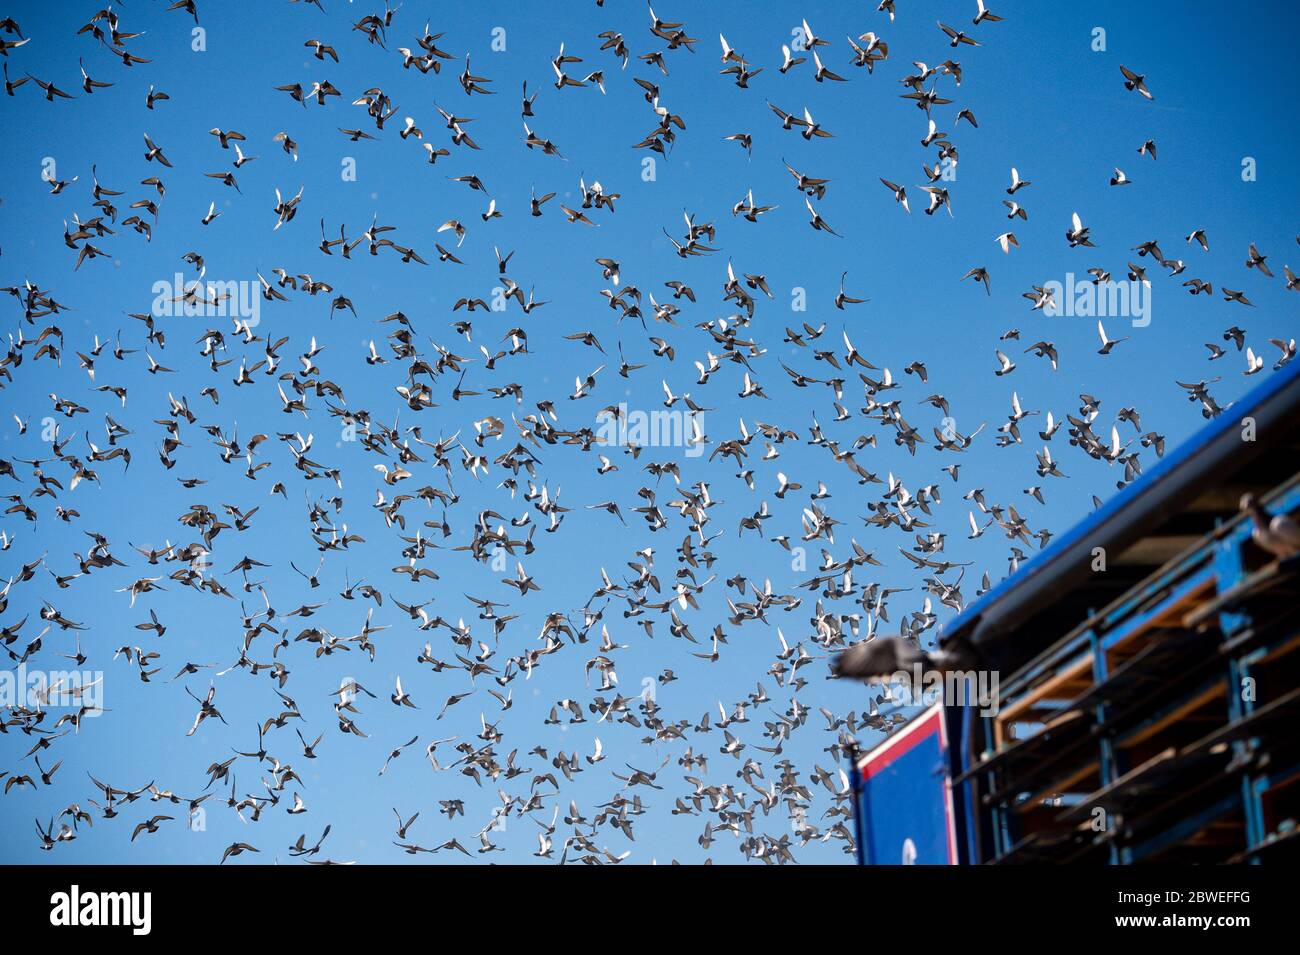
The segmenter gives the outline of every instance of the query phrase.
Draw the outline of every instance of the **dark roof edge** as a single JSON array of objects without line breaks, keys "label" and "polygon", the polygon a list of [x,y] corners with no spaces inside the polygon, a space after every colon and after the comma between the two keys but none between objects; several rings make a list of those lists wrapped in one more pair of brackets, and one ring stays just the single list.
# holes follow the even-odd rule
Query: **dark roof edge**
[{"label": "dark roof edge", "polygon": [[1240,434],[1244,418],[1254,418],[1257,436],[1264,436],[1273,425],[1293,420],[1300,405],[1300,361],[1292,361],[1244,396],[1148,470],[1141,477],[1058,538],[1054,543],[951,620],[940,632],[941,645],[963,640],[977,647],[991,647],[1024,620],[1090,576],[1093,548],[1102,547],[1110,554],[1124,550],[1202,493],[1208,477],[1218,472],[1236,473],[1268,446],[1267,441],[1243,442]]}]

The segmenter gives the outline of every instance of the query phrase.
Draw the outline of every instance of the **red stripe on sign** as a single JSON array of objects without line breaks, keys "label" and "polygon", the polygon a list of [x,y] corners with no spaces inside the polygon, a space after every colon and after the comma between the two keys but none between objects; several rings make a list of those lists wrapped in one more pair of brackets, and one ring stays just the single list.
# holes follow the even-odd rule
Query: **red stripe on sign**
[{"label": "red stripe on sign", "polygon": [[931,711],[914,720],[896,735],[866,755],[861,761],[858,768],[862,779],[867,780],[883,771],[934,733],[937,729],[942,731],[942,708],[936,705]]}]

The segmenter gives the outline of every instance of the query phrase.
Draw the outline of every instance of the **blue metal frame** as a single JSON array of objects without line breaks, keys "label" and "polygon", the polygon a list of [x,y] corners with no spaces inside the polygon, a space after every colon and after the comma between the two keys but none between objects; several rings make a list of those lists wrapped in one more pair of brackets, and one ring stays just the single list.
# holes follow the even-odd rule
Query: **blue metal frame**
[{"label": "blue metal frame", "polygon": [[1011,593],[1037,587],[1041,576],[1081,543],[1097,537],[1100,529],[1111,522],[1172,473],[1183,467],[1226,435],[1239,429],[1242,418],[1253,417],[1258,408],[1281,393],[1300,384],[1300,361],[1293,361],[1283,367],[1149,468],[1137,479],[1055,540],[1042,552],[969,606],[941,630],[940,641],[972,628]]},{"label": "blue metal frame", "polygon": [[[1039,677],[1090,656],[1094,682],[1104,682],[1110,675],[1106,652],[1211,579],[1220,595],[1239,585],[1247,575],[1245,552],[1253,528],[1240,518],[1230,527],[1217,530],[1111,605],[1089,613],[1080,627],[1017,671],[1003,687],[1004,696],[1015,700]],[[1090,538],[1149,488],[1233,430],[1261,404],[1300,382],[1300,361],[1281,370],[1232,407],[1232,412],[1217,418],[1109,502],[1059,538],[1049,549],[967,608],[944,628],[945,636],[970,635],[988,611],[1016,589],[1039,586],[1038,574],[1073,546]],[[1244,771],[1239,791],[1141,843],[1127,847],[1111,841],[1109,862],[1122,865],[1157,853],[1228,812],[1240,809],[1245,817],[1246,848],[1257,846],[1267,837],[1263,798],[1277,779],[1291,779],[1297,767],[1274,767],[1272,772]],[[1016,835],[1011,804],[983,806],[974,798],[977,789],[985,793],[996,784],[995,771],[969,777],[953,790],[954,812],[965,833],[958,833],[959,860],[971,865],[999,858],[1015,845]],[[985,750],[992,742],[992,720],[969,705],[954,714],[950,726],[950,772],[964,775],[985,753],[973,751],[977,733]],[[1242,699],[1241,682],[1271,646],[1236,654],[1224,661],[1223,679],[1227,681],[1227,720],[1238,720],[1252,713],[1260,701]],[[1095,705],[1099,773],[1102,787],[1111,784],[1129,769],[1114,732],[1107,732],[1108,705],[1102,702]],[[1300,480],[1293,479],[1264,503],[1274,511],[1290,512],[1300,508]],[[1218,619],[1226,638],[1241,634],[1254,623],[1247,611],[1223,608]],[[1233,743],[1238,752],[1255,745],[1254,739]],[[1152,606],[1136,611],[1158,594],[1162,595]],[[855,807],[860,782],[854,773]],[[1155,715],[1124,735],[1149,725]],[[861,858],[860,820],[855,816]]]}]

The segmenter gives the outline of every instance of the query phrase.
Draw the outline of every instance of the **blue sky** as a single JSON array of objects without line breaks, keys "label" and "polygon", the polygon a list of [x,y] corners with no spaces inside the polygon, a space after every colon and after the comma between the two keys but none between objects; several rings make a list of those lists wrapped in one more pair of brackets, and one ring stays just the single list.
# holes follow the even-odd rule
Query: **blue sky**
[{"label": "blue sky", "polygon": [[[576,726],[541,724],[551,706],[597,692],[583,684],[595,643],[568,647],[511,687],[514,707],[502,715],[486,680],[440,721],[446,696],[473,689],[464,671],[431,672],[414,661],[426,638],[451,659],[446,633],[417,633],[390,602],[432,599],[430,612],[475,624],[475,638],[492,641],[464,593],[506,602],[518,617],[492,663],[532,647],[546,613],[586,604],[604,566],[617,580],[645,546],[666,583],[688,522],[667,508],[670,526],[657,534],[630,515],[646,460],[679,461],[686,485],[706,480],[715,499],[717,577],[685,617],[704,646],[685,646],[658,620],[652,641],[615,600],[606,608],[621,691],[628,695],[670,667],[680,679],[656,689],[664,719],[698,721],[763,684],[771,699],[733,730],[774,777],[762,724],[791,704],[766,671],[779,650],[775,625],[821,658],[802,670],[801,705],[813,708],[782,753],[804,774],[835,765],[820,706],[840,715],[865,709],[868,693],[827,679],[824,655],[808,622],[816,594],[794,589],[810,572],[770,537],[799,535],[801,510],[819,479],[833,496],[822,504],[842,525],[831,550],[845,556],[849,537],[886,563],[855,579],[914,589],[890,601],[892,624],[922,604],[919,575],[896,552],[915,542],[900,530],[863,527],[880,487],[861,489],[842,465],[806,442],[812,419],[848,446],[860,433],[881,440],[858,459],[880,476],[896,474],[912,491],[937,482],[943,494],[932,528],[949,534],[945,555],[970,562],[963,590],[971,600],[981,571],[1007,571],[1007,541],[966,541],[970,488],[1059,533],[1114,490],[1122,470],[1085,458],[1060,431],[1050,446],[1068,481],[1033,473],[1040,416],[1023,424],[1024,444],[998,449],[993,432],[1010,411],[1013,390],[1027,409],[1077,413],[1080,392],[1101,398],[1099,434],[1121,407],[1175,444],[1204,423],[1174,382],[1222,375],[1212,388],[1221,405],[1246,392],[1238,351],[1210,364],[1204,341],[1224,345],[1223,330],[1237,323],[1269,373],[1278,351],[1267,340],[1295,336],[1296,298],[1280,270],[1297,260],[1296,131],[1277,104],[1295,90],[1290,47],[1300,16],[1292,4],[1015,4],[993,6],[1006,19],[973,27],[974,3],[901,1],[893,23],[873,3],[716,3],[656,7],[661,18],[684,19],[696,52],[667,51],[668,76],[636,59],[663,44],[640,3],[437,5],[406,0],[389,28],[386,52],[349,27],[372,8],[326,0],[326,13],[304,4],[200,4],[207,50],[195,53],[184,14],[156,3],[118,5],[134,54],[152,61],[127,68],[89,36],[75,36],[95,5],[12,3],[5,10],[32,40],[6,58],[12,80],[29,73],[78,95],[46,103],[31,83],[0,99],[8,137],[0,159],[0,285],[33,281],[66,305],[62,364],[33,360],[34,348],[1,393],[0,456],[16,463],[22,486],[0,479],[40,514],[35,524],[5,514],[0,525],[15,542],[0,557],[5,578],[43,554],[56,574],[86,550],[85,530],[111,539],[126,568],[97,571],[60,591],[46,570],[14,587],[1,623],[32,615],[14,650],[39,633],[37,612],[48,601],[83,623],[87,668],[103,671],[106,714],[54,744],[44,765],[63,760],[51,787],[15,789],[0,799],[4,862],[215,862],[233,840],[262,850],[234,861],[289,861],[286,847],[333,825],[322,855],[361,862],[463,861],[456,853],[409,857],[393,846],[393,808],[422,815],[408,837],[421,846],[457,838],[473,852],[499,791],[525,797],[546,751],[605,754],[531,817],[546,821],[573,798],[589,818],[621,788],[627,764],[654,771],[664,791],[636,787],[635,843],[608,825],[592,837],[629,861],[741,861],[728,833],[707,853],[696,842],[709,815],[672,815],[673,800],[691,790],[677,761],[688,745],[710,757],[705,781],[753,794],[721,752],[722,732],[644,746],[644,730],[594,720]],[[466,543],[481,508],[512,517],[532,509],[500,487],[500,468],[478,481],[457,467],[453,534],[427,561],[442,577],[415,587],[388,570],[400,561],[395,535],[371,507],[380,459],[345,440],[317,397],[309,420],[280,414],[273,380],[235,389],[239,356],[261,356],[231,341],[233,362],[214,376],[196,345],[204,318],[159,318],[167,347],[148,351],[178,374],[147,375],[142,355],[96,361],[96,381],[129,389],[127,408],[92,389],[75,356],[120,329],[125,347],[144,349],[142,325],[123,313],[149,311],[155,282],[195,276],[180,257],[190,249],[204,254],[209,280],[250,280],[282,267],[327,281],[356,305],[330,319],[327,295],[263,304],[258,335],[286,336],[284,370],[316,336],[325,377],[390,425],[400,407],[401,361],[373,368],[362,360],[392,327],[375,323],[398,308],[411,317],[423,352],[432,341],[475,358],[522,323],[531,354],[469,365],[463,388],[522,383],[526,401],[450,400],[455,374],[435,383],[437,409],[401,413],[427,437],[472,433],[485,415],[523,414],[554,397],[562,428],[592,426],[602,405],[625,401],[631,410],[661,408],[663,380],[710,408],[703,422],[713,444],[737,435],[740,418],[795,430],[769,462],[752,446],[756,490],[748,491],[731,461],[649,448],[638,462],[614,453],[619,472],[597,475],[595,455],[556,445],[541,450],[540,479],[573,510],[523,563],[543,589],[523,598],[452,546]],[[215,670],[164,683],[187,660],[227,668],[241,640],[239,605],[172,585],[129,606],[120,590],[147,571],[130,546],[194,538],[175,521],[190,505],[261,507],[247,532],[218,536],[213,564],[234,591],[230,566],[247,553],[274,566],[264,573],[280,611],[329,599],[312,622],[341,635],[357,633],[367,606],[338,598],[346,572],[385,591],[373,664],[354,651],[313,661],[300,643],[285,656],[293,674],[285,691],[303,708],[305,737],[325,732],[318,760],[304,760],[289,727],[268,735],[269,750],[303,777],[279,807],[244,824],[223,803],[227,790],[215,786],[204,831],[186,831],[179,819],[130,843],[130,828],[167,804],[134,802],[115,820],[96,819],[75,841],[42,853],[30,823],[98,796],[87,772],[120,788],[160,787],[196,796],[208,764],[255,747],[255,727],[279,703],[265,677]],[[920,402],[936,391],[950,398],[957,431],[989,426],[961,457],[923,447],[914,458],[859,412],[864,401],[850,370],[844,405],[853,420],[834,424],[830,393],[790,387],[777,361],[826,378],[810,351],[782,343],[785,326],[828,326],[817,346],[841,351],[840,330],[876,365],[893,369],[904,416],[927,435],[941,416]],[[1121,278],[1143,240],[1188,264],[1177,279],[1151,263],[1150,325],[1132,328],[1122,317],[1106,320],[1110,337],[1129,337],[1100,356],[1094,320],[1032,313],[1021,293],[1096,265]],[[14,460],[51,457],[41,425],[54,391],[92,410],[59,420],[71,452],[104,445],[103,415],[113,414],[135,456],[125,475],[119,460],[97,466],[103,484],[33,499],[31,468]],[[741,368],[729,365],[697,386],[692,362],[719,350],[693,325],[735,313],[721,298],[727,262],[768,278],[749,334],[768,350],[752,363],[771,401],[739,397]],[[913,61],[961,60],[961,87],[939,77],[940,92],[956,101],[933,114],[958,146],[952,215],[924,216],[925,114],[898,96]],[[304,494],[331,496],[334,484],[303,482],[275,431],[315,434],[314,457],[342,469],[346,506],[340,518],[367,543],[328,556],[318,591],[287,567],[313,569],[319,557],[307,533]],[[167,184],[151,243],[126,228],[93,243],[112,253],[76,269],[60,235],[74,213],[89,217],[92,162],[106,187],[123,190],[118,219],[151,190],[138,184],[160,174]],[[615,325],[596,258],[612,256],[624,278],[664,302],[671,278],[695,288],[698,303],[651,330],[676,347],[676,360],[658,358],[635,320]],[[477,744],[483,715],[530,773],[480,785],[456,771],[433,773],[421,754],[427,741],[454,735]],[[549,304],[528,315],[475,312],[472,345],[450,327],[458,298],[488,297],[498,282],[493,246],[512,250],[511,277]],[[364,252],[346,261],[319,251],[319,219],[335,234],[341,222],[351,238],[377,218],[430,261],[427,268]],[[739,572],[805,602],[771,623],[727,624],[723,580]],[[655,124],[635,75],[662,87],[662,103],[685,119],[670,156],[643,180],[644,151],[631,149]],[[272,434],[258,458],[273,465],[251,481],[221,458],[201,426]],[[829,67],[849,80],[816,84],[809,63],[779,74],[780,50],[805,16]],[[177,467],[164,473],[156,453],[169,393],[186,394],[200,421],[183,428]],[[328,696],[347,676],[379,694],[355,716],[367,740],[339,733]],[[833,183],[818,210],[843,238],[814,232],[782,160]],[[203,175],[231,163],[207,129],[239,129],[257,159],[236,172],[242,195]],[[455,58],[438,75],[400,69],[426,19]],[[716,254],[680,260],[662,232],[681,238],[684,210],[717,225]],[[511,815],[489,861],[533,862],[539,828]],[[598,228],[567,224],[580,180],[620,193],[614,214],[590,212]],[[850,65],[845,37],[873,30],[890,44],[873,75]],[[549,63],[563,42],[572,75],[603,69],[606,90],[554,88]],[[809,141],[781,129],[766,101],[800,114],[805,105],[834,138]],[[741,90],[719,74],[719,32],[762,73]],[[519,112],[520,84],[540,90],[529,125],[565,158],[525,149]],[[398,107],[382,134],[350,103],[379,85]],[[434,229],[452,217],[469,228],[456,265],[436,262]],[[162,672],[146,686],[113,649],[138,644],[162,653]],[[274,87],[329,79],[344,96],[305,109]],[[36,774],[25,733],[0,736],[0,770]],[[478,152],[452,146],[434,105],[472,119]],[[72,635],[52,629],[28,667],[62,669]],[[1008,223],[1001,201],[1016,166],[1030,220]],[[794,853],[800,862],[845,863],[842,843],[814,841]],[[434,167],[416,141],[398,138],[403,116],[421,126],[426,141],[451,149]],[[211,679],[226,726],[211,720],[185,736]],[[755,816],[755,834],[794,835],[784,806]],[[465,54],[496,95],[465,95],[456,80]],[[754,224],[732,217],[730,207],[752,189],[756,202],[779,206]],[[448,176],[479,175],[505,217],[484,224],[483,196]],[[275,231],[274,190],[303,196],[297,218]],[[268,766],[234,765],[239,795],[260,791]],[[762,534],[737,535],[738,522],[766,501],[774,515]],[[596,35],[622,31],[634,59],[625,71]],[[707,633],[722,622],[730,640],[716,664],[690,656],[708,650]],[[575,378],[606,364],[591,398],[565,401]],[[1146,74],[1153,103],[1125,91],[1118,65]],[[936,20],[969,30],[983,45],[951,50]],[[1088,224],[1096,249],[1068,248],[1071,213]],[[1039,337],[1055,341],[1060,369],[1021,351]],[[314,60],[303,41],[318,38],[338,48],[341,64]],[[1250,243],[1269,256],[1273,280],[1243,266]],[[527,215],[530,191],[559,193],[539,220]],[[144,133],[163,148],[174,169],[144,162]],[[832,307],[840,276],[868,304]],[[905,214],[877,178],[907,185],[912,213]],[[1215,296],[1189,296],[1180,281],[1195,275],[1214,283]],[[153,610],[169,629],[162,638],[132,629]],[[631,527],[584,504],[620,500]],[[782,501],[774,497],[778,470],[805,485]],[[614,375],[620,342],[629,362],[646,364],[627,381]],[[16,337],[21,307],[0,300],[0,321]],[[60,196],[41,180],[50,157],[59,180],[77,178]],[[421,709],[387,702],[397,675]],[[988,267],[993,294],[961,278],[968,268]],[[78,57],[92,77],[115,85],[81,95]],[[439,799],[464,799],[467,818],[437,813]],[[607,355],[562,336],[594,330]],[[993,237],[1012,227],[1021,244],[1004,256]],[[271,137],[286,130],[299,143],[296,163]],[[1243,289],[1255,308],[1222,301],[1218,288]],[[366,128],[380,139],[349,143],[337,127]],[[143,102],[150,83],[172,98],[149,112]],[[405,505],[409,528],[442,515]],[[381,778],[390,748],[419,735]],[[442,480],[426,466],[402,490]],[[828,827],[818,786],[809,820]],[[1019,365],[996,377],[998,346]],[[792,289],[806,289],[807,312],[791,311]],[[748,131],[753,158],[724,135]],[[484,452],[493,458],[514,443],[512,431]],[[81,513],[71,524],[53,514],[60,503]],[[929,385],[902,372],[924,361]],[[340,176],[345,157],[355,159],[356,181]],[[1208,252],[1183,238],[1203,228]],[[670,478],[659,484],[661,506],[674,496]],[[283,813],[298,791],[308,811]],[[1094,28],[1105,29],[1105,51],[1094,51]],[[980,123],[953,125],[968,106]],[[1022,490],[1043,484],[1046,505]],[[1110,187],[1113,167],[1133,185]]]}]

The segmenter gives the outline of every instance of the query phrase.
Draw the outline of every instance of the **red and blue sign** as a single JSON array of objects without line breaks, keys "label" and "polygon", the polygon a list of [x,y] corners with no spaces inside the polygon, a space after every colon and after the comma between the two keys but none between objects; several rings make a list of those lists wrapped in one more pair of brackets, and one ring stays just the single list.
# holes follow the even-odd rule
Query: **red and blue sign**
[{"label": "red and blue sign", "polygon": [[942,705],[936,704],[915,718],[858,761],[857,836],[861,845],[863,862],[873,865],[944,865],[957,863],[956,829],[952,793],[947,770],[947,736]]}]

